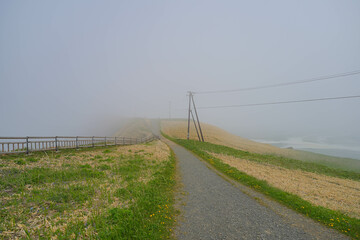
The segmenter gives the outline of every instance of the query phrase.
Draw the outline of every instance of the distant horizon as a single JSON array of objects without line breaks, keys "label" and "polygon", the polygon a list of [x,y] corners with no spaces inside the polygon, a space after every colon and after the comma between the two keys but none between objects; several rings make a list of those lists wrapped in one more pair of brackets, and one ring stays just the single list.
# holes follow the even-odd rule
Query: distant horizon
[{"label": "distant horizon", "polygon": [[[293,138],[286,140],[279,140],[275,141],[260,139],[249,139],[258,142],[268,144],[278,147],[283,148],[290,148],[295,150],[299,150],[311,152],[326,155],[343,158],[349,158],[357,160],[360,160],[360,148],[337,145],[333,144],[329,144],[318,142],[310,142],[304,141],[296,143],[290,140],[295,138]],[[301,137],[296,138],[301,139]]]},{"label": "distant horizon", "polygon": [[[271,136],[267,136],[266,138],[253,137],[246,134],[242,134],[227,128],[215,125],[216,124],[206,123],[213,125],[222,129],[230,133],[256,142],[269,144],[277,147],[284,148],[292,148],[295,150],[301,150],[330,156],[360,160],[360,148],[359,146],[360,142],[356,141],[352,141],[347,140],[347,144],[339,144],[342,142],[341,140],[334,144],[334,140],[327,141],[327,138],[324,136],[311,136],[313,137],[299,135],[299,136],[292,135],[286,136],[278,136],[271,138]],[[148,118],[136,117],[134,118],[123,118],[119,125],[114,125],[105,131],[109,134],[81,135],[71,135],[67,134],[67,136],[111,136],[120,130],[121,130],[122,126],[126,125],[129,121],[141,119],[157,120],[157,119],[165,121],[187,121],[187,118]],[[18,135],[0,135],[0,137],[22,137],[31,136],[35,137],[42,136],[46,137],[59,136],[65,136],[64,134],[50,135],[42,135],[38,134],[26,135],[16,134]],[[93,126],[92,125],[93,129],[104,128],[97,126]],[[116,129],[114,133],[111,129]],[[191,126],[193,123],[191,119]],[[319,138],[322,140],[317,140]],[[203,133],[206,135],[206,132]]]},{"label": "distant horizon", "polygon": [[[327,138],[336,144],[349,145],[354,141],[360,144],[360,98],[346,98],[329,101],[320,101],[260,106],[255,104],[342,97],[347,96],[358,96],[360,87],[359,75],[348,74],[360,71],[360,0],[295,1],[278,0],[272,1],[188,1],[99,1],[77,0],[49,1],[38,0],[34,1],[0,1],[0,136],[57,135],[108,135],[120,128],[124,118],[168,118],[187,118],[188,91],[203,93],[194,95],[200,121],[209,123],[246,138],[278,139],[308,136],[318,138]],[[248,106],[235,108],[202,108],[207,107],[234,105]],[[325,76],[338,76],[317,81],[303,81],[311,79],[318,79]],[[281,84],[290,82],[303,82],[300,84]],[[258,86],[274,86],[264,88]]]}]

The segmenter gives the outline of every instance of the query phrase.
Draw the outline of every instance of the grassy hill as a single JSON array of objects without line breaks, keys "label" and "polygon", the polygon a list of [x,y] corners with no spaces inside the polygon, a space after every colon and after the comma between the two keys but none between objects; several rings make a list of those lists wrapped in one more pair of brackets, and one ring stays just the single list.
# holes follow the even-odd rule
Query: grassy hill
[{"label": "grassy hill", "polygon": [[[354,159],[334,157],[321,154],[291,149],[285,149],[267,144],[255,142],[235,135],[217,127],[209,124],[202,123],[202,127],[204,135],[205,141],[210,143],[227,146],[233,148],[253,153],[274,155],[309,162],[313,162],[332,167],[359,172],[360,172],[360,161]],[[161,128],[164,133],[171,137],[181,139],[187,139],[187,120],[161,120]],[[196,130],[193,124],[191,124],[190,139],[197,140]]]}]

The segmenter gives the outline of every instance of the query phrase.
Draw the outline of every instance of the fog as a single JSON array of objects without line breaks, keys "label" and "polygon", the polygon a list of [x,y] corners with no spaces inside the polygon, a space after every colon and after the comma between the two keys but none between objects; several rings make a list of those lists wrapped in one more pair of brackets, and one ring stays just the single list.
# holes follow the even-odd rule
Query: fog
[{"label": "fog", "polygon": [[[187,118],[187,91],[206,91],[252,87],[300,80],[346,72],[360,69],[360,2],[356,0],[339,1],[335,0],[312,1],[116,1],[0,1],[0,136],[53,135],[79,135],[110,134],[120,128],[122,119],[135,117],[158,118]],[[360,147],[360,98],[343,100],[237,108],[199,109],[200,120],[223,128],[238,135],[252,139],[277,140],[292,138],[301,138],[354,147]],[[360,74],[323,81],[268,89],[221,94],[195,94],[196,105],[202,107],[344,96],[360,94]]]}]

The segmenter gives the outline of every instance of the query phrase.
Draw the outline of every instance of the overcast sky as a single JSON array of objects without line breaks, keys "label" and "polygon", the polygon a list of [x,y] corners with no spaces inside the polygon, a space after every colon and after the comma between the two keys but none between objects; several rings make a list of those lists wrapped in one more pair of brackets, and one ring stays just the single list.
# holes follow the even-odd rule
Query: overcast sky
[{"label": "overcast sky", "polygon": [[[105,134],[123,117],[136,117],[163,118],[169,116],[169,102],[172,116],[186,118],[187,91],[200,91],[243,88],[283,82],[288,82],[351,71],[360,69],[360,0],[258,1],[95,1],[83,0],[71,1],[12,1],[0,0],[0,136],[50,135]],[[360,141],[360,99],[225,109],[199,109],[201,121],[214,124],[245,137],[256,138],[274,138],[293,136],[317,136]],[[194,95],[198,106],[210,106],[255,103],[353,95],[360,95],[360,74],[314,83],[262,90],[225,94]]]}]

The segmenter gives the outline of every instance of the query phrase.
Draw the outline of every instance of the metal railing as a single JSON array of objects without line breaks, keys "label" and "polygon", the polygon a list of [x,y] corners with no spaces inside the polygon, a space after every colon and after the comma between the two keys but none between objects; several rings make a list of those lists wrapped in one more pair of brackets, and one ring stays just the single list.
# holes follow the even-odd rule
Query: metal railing
[{"label": "metal railing", "polygon": [[38,151],[54,150],[67,149],[73,148],[74,149],[87,147],[106,146],[125,145],[129,145],[150,142],[160,137],[153,135],[148,137],[142,138],[114,137],[99,137],[93,136],[89,137],[79,136],[66,136],[44,137],[0,137],[0,154],[21,153],[26,153]]}]

